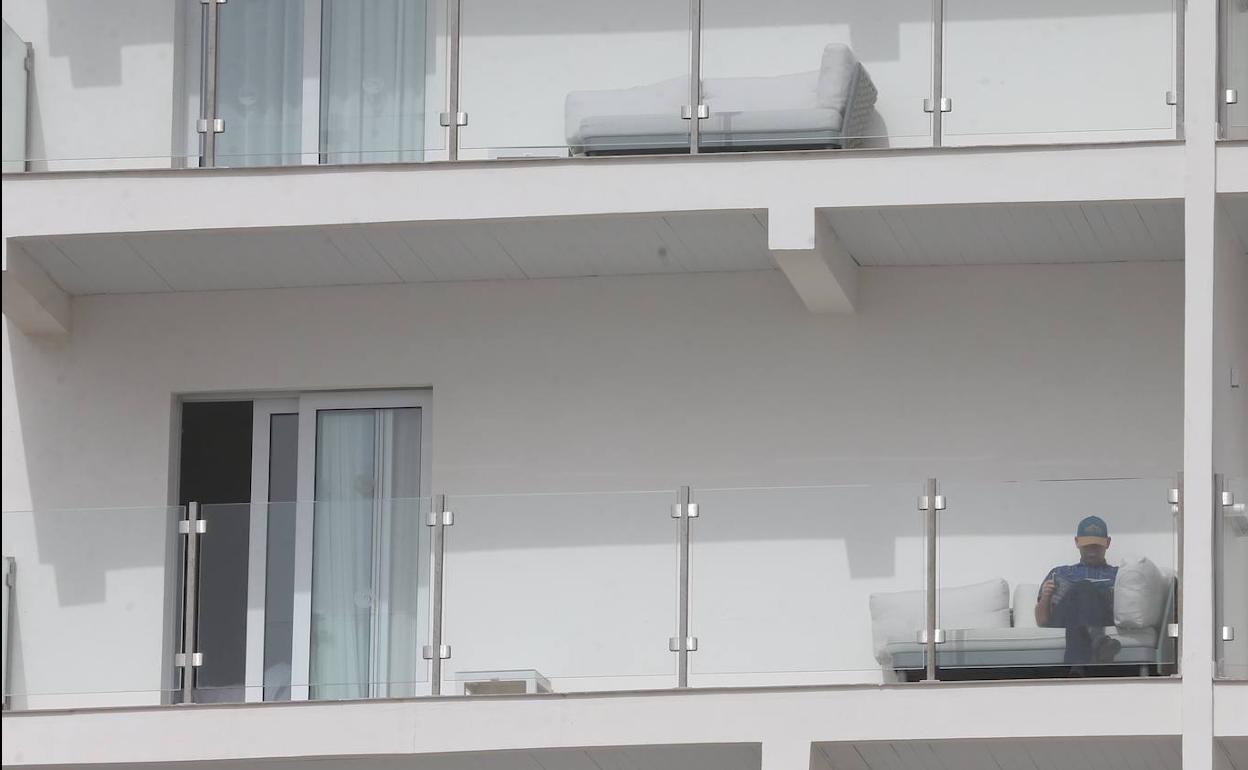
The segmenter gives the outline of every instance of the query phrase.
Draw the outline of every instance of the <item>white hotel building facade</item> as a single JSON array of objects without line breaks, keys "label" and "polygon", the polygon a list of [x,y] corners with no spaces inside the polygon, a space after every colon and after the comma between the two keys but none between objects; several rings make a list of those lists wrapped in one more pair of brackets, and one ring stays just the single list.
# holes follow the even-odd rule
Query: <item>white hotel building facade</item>
[{"label": "white hotel building facade", "polygon": [[[1248,769],[1248,7],[1243,0],[776,0],[530,0],[5,0],[3,66],[3,765],[36,768],[456,770],[921,770]],[[1075,526],[1089,514],[1107,521],[1118,578],[1099,631],[1118,644],[1095,662],[1069,660],[1066,628],[1036,627],[1035,596],[1050,567],[1076,561]]]}]

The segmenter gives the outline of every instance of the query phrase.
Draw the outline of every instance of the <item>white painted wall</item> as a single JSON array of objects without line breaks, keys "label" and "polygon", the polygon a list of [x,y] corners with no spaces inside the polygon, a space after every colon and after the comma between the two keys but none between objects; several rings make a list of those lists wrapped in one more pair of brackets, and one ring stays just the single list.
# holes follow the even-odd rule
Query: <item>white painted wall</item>
[{"label": "white painted wall", "polygon": [[1021,0],[951,0],[946,4],[945,63],[945,95],[953,100],[953,111],[944,118],[947,144],[1006,144],[1032,142],[1113,141],[1128,138],[1173,138],[1175,121],[1174,108],[1166,104],[1166,92],[1174,89],[1175,14],[1172,0],[1057,0],[1040,4]]},{"label": "white painted wall", "polygon": [[[694,526],[695,631],[705,646],[693,664],[705,683],[741,681],[741,673],[771,673],[748,681],[876,680],[863,599],[870,591],[920,587],[919,522],[913,499],[926,475],[967,482],[1046,478],[1143,476],[1164,481],[1178,465],[1181,451],[1181,264],[863,269],[860,314],[840,318],[809,315],[779,272],[305,290],[76,298],[74,334],[63,342],[38,342],[10,330],[5,339],[4,509],[160,504],[170,498],[170,402],[181,393],[432,386],[433,489],[449,495],[649,489],[656,495],[584,500],[467,501],[448,535],[447,639],[456,649],[446,671],[532,667],[557,677],[556,690],[671,684],[675,526],[667,509],[677,484],[691,484],[708,508]],[[1016,499],[1010,507],[948,517],[949,548],[967,548],[981,558],[947,561],[941,577],[952,585],[995,577],[1036,582],[1046,567],[1072,559],[1073,510],[1027,509]],[[1165,562],[1169,522],[1163,506],[1119,504],[1108,514],[1122,542]],[[832,506],[840,493],[706,493],[712,487],[831,483],[889,485],[888,497]],[[149,650],[151,629],[133,625],[110,661],[118,677],[152,682],[162,664]],[[69,665],[62,649],[51,645],[23,658],[28,682],[40,682]],[[35,558],[59,576],[79,567],[41,541]],[[794,647],[769,647],[769,623],[809,635]],[[132,601],[154,603],[162,590],[155,574]],[[118,617],[126,599],[111,594],[93,599]],[[98,548],[132,538],[121,531],[100,533]],[[119,550],[119,571],[136,566]],[[824,673],[793,675],[813,663]]]},{"label": "white painted wall", "polygon": [[[1248,502],[1248,347],[1248,307],[1243,300],[1248,294],[1248,248],[1235,235],[1230,222],[1224,218],[1219,221],[1220,231],[1215,258],[1214,337],[1214,469],[1225,476],[1227,489],[1233,493],[1237,503]],[[1248,679],[1248,536],[1225,519],[1221,530],[1222,548],[1224,623],[1236,628],[1236,640],[1220,645],[1224,658],[1223,675],[1238,679]],[[1239,388],[1232,387],[1232,369],[1236,372]]]},{"label": "white painted wall", "polygon": [[85,3],[74,0],[4,0],[3,18],[21,38],[32,44],[34,57],[28,148],[33,170],[168,167],[176,129],[174,122],[181,69],[175,44],[180,3],[167,0],[116,0],[105,3]]}]

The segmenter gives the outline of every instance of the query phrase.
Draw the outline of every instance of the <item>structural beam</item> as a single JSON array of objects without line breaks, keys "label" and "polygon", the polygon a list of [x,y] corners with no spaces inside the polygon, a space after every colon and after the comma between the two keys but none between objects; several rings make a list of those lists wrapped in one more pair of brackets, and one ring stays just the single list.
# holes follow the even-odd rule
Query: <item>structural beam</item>
[{"label": "structural beam", "polygon": [[768,244],[771,255],[810,311],[816,313],[853,313],[858,303],[858,265],[840,241],[832,227],[823,215],[812,209],[772,209],[768,212]]},{"label": "structural beam", "polygon": [[48,277],[44,270],[17,245],[3,238],[3,313],[19,329],[31,336],[67,336],[71,327],[70,301],[68,295]]}]

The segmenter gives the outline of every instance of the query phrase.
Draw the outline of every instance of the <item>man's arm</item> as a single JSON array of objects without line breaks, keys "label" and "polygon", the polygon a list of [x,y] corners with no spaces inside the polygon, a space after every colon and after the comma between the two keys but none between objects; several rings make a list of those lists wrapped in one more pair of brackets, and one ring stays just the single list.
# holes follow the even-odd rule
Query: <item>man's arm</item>
[{"label": "man's arm", "polygon": [[1052,598],[1055,587],[1053,571],[1049,572],[1041,586],[1040,591],[1034,613],[1037,625],[1041,627],[1048,627],[1051,618],[1052,602]]}]

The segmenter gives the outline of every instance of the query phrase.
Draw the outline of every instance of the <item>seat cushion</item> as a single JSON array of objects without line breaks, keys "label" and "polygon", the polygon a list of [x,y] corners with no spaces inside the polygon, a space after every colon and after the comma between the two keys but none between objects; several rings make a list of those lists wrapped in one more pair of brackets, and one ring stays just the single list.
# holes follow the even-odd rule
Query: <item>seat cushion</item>
[{"label": "seat cushion", "polygon": [[[939,623],[942,628],[993,629],[1008,629],[1010,625],[1009,592],[1007,582],[1001,578],[959,587],[942,588],[938,590]],[[877,660],[884,664],[890,658],[886,646],[889,642],[907,640],[916,645],[917,633],[925,627],[926,611],[926,591],[919,590],[873,594],[869,598],[869,604],[875,653]]]}]

